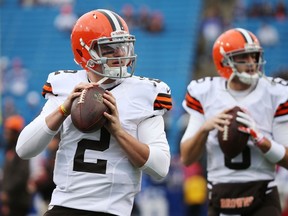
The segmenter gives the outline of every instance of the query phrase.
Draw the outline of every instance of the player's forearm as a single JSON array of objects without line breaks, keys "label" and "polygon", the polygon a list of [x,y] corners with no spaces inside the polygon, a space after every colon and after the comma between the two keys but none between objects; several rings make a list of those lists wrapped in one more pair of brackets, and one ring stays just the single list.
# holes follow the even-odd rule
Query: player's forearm
[{"label": "player's forearm", "polygon": [[68,115],[63,113],[64,112],[59,110],[61,110],[61,107],[59,107],[56,109],[50,114],[45,118],[45,121],[49,129],[53,131],[57,131],[63,123],[65,119],[66,119]]},{"label": "player's forearm", "polygon": [[205,147],[205,143],[206,143],[209,132],[206,131],[201,128],[200,129],[194,136],[187,139],[181,142],[180,147],[181,160],[183,164],[188,166],[197,161],[200,159],[204,151]]},{"label": "player's forearm", "polygon": [[155,179],[160,180],[164,178],[168,174],[170,163],[171,156],[169,146],[164,128],[164,121],[162,116],[154,116],[144,120],[138,126],[137,136],[140,143],[145,143],[145,146],[149,148],[148,157],[145,162],[145,164],[140,167],[141,170]]},{"label": "player's forearm", "polygon": [[141,143],[135,138],[128,134],[126,131],[122,130],[116,134],[115,133],[115,137],[118,142],[126,153],[130,161],[133,165],[137,167],[141,167],[145,164],[148,159],[149,155],[149,147],[145,144]]},{"label": "player's forearm", "polygon": [[128,157],[130,162],[136,167],[140,168],[141,170],[155,179],[160,180],[167,176],[169,170],[170,162],[171,157],[170,156],[169,145],[167,144],[167,140],[163,138],[165,132],[158,135],[160,136],[155,136],[153,140],[149,144],[143,143],[138,140],[123,130],[114,135],[116,139],[126,153],[127,157]]},{"label": "player's forearm", "polygon": [[277,164],[287,169],[288,169],[288,149],[286,146],[285,151],[286,149],[285,154],[285,155],[282,160],[280,160]]},{"label": "player's forearm", "polygon": [[288,169],[288,148],[272,140],[270,140],[264,137],[262,141],[260,143],[256,143],[256,146],[261,150],[263,154],[270,162],[275,163],[287,169]]},{"label": "player's forearm", "polygon": [[169,148],[168,148],[164,145],[163,144],[161,149],[160,145],[162,144],[159,144],[159,146],[149,146],[150,150],[149,158],[148,159],[146,163],[141,168],[145,173],[153,177],[154,179],[159,180],[165,178],[169,171],[170,163],[171,158]]},{"label": "player's forearm", "polygon": [[37,155],[44,150],[45,146],[46,147],[57,132],[58,131],[53,131],[47,127],[45,120],[46,119],[38,115],[38,117],[25,127],[22,131],[18,139],[16,147],[16,151],[19,156],[23,159],[29,159],[36,156]]}]

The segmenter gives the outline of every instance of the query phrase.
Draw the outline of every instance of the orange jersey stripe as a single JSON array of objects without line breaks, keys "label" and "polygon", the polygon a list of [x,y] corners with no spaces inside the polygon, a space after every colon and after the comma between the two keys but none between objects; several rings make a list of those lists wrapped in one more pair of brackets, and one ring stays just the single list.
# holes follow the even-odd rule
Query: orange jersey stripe
[{"label": "orange jersey stripe", "polygon": [[165,109],[170,110],[172,107],[172,99],[170,94],[159,93],[156,98],[154,102],[154,110],[159,110],[165,108]]},{"label": "orange jersey stripe", "polygon": [[185,97],[186,103],[186,105],[190,108],[203,114],[204,114],[204,112],[203,108],[201,104],[197,99],[193,97],[187,92]]},{"label": "orange jersey stripe", "polygon": [[284,116],[282,115],[287,115],[288,113],[288,101],[285,102],[279,105],[274,116],[275,117]]},{"label": "orange jersey stripe", "polygon": [[42,96],[45,97],[46,93],[50,93],[53,94],[52,87],[50,83],[46,82],[43,87],[42,90]]}]

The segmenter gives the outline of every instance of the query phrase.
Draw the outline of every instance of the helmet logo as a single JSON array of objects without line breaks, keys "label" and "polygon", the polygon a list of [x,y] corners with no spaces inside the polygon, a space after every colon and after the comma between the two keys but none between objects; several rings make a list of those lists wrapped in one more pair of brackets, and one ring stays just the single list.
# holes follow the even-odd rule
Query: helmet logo
[{"label": "helmet logo", "polygon": [[254,51],[260,49],[259,45],[254,43],[252,44],[245,44],[245,50],[248,51]]},{"label": "helmet logo", "polygon": [[117,31],[115,31],[111,32],[111,37],[116,36],[125,36],[129,34],[125,31],[119,30]]}]

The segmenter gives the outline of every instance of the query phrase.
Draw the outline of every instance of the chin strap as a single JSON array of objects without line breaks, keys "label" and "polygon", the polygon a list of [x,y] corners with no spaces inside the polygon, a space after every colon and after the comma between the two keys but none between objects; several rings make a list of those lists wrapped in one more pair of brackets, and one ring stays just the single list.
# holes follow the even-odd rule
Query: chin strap
[{"label": "chin strap", "polygon": [[114,67],[110,67],[106,64],[103,64],[104,70],[104,76],[107,76],[113,78],[123,78],[127,77],[127,66]]},{"label": "chin strap", "polygon": [[103,83],[108,79],[110,79],[108,77],[104,77],[95,83],[97,83],[99,85]]},{"label": "chin strap", "polygon": [[246,84],[250,85],[257,82],[258,80],[261,76],[259,72],[255,73],[256,74],[251,75],[246,72],[242,72],[240,73],[237,71],[234,72],[236,76],[238,76],[240,81]]}]

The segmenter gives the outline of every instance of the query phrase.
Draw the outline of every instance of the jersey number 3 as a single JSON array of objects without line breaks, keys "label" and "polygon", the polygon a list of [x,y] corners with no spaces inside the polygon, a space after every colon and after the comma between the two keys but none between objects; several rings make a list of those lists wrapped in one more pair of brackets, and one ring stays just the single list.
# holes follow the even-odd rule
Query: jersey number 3
[{"label": "jersey number 3", "polygon": [[85,172],[102,174],[106,174],[107,160],[98,159],[93,163],[89,162],[85,162],[84,159],[85,151],[87,150],[102,151],[102,152],[109,148],[110,138],[110,133],[103,127],[102,126],[101,131],[100,140],[96,140],[82,139],[82,140],[78,142],[77,147],[76,153],[75,153],[73,169],[74,171]]}]

